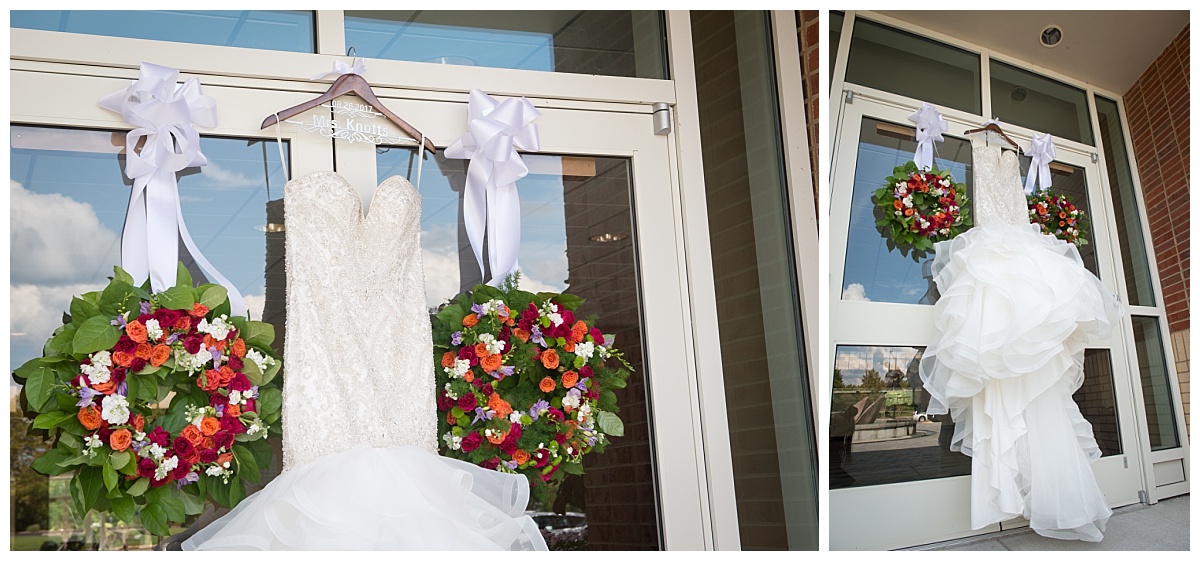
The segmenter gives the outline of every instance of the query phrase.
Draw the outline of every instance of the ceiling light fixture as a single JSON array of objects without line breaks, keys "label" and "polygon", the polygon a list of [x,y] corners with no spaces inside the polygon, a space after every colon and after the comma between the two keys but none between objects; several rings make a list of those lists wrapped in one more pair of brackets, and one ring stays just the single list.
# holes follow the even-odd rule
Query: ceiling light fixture
[{"label": "ceiling light fixture", "polygon": [[597,242],[604,243],[619,241],[627,238],[629,234],[621,233],[605,233],[599,235],[591,236],[590,239]]},{"label": "ceiling light fixture", "polygon": [[1064,36],[1064,33],[1061,27],[1057,25],[1049,25],[1042,30],[1040,36],[1039,41],[1041,45],[1048,48],[1052,48],[1058,45],[1062,40]]}]

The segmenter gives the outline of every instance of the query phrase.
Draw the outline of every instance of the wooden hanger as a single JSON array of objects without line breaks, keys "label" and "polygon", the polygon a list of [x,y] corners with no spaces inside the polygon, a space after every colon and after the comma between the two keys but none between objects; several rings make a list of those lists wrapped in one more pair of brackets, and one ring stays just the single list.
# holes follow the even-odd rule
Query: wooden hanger
[{"label": "wooden hanger", "polygon": [[260,128],[264,129],[282,120],[293,116],[323,104],[348,93],[354,93],[382,114],[389,120],[414,139],[420,141],[423,137],[425,148],[432,153],[436,153],[436,149],[433,143],[419,131],[385,107],[375,95],[369,84],[362,76],[355,74],[343,74],[333,82],[329,89],[319,97],[267,116]]},{"label": "wooden hanger", "polygon": [[995,123],[988,123],[981,127],[965,131],[964,134],[967,135],[985,131],[994,132],[998,134],[1014,148],[1019,154],[1023,154],[1023,151],[1017,143],[1002,131],[999,125]]}]

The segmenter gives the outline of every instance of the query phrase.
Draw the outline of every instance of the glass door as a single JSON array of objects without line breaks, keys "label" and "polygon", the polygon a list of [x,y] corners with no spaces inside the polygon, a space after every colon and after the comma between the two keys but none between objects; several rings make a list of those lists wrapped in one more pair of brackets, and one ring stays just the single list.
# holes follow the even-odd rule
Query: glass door
[{"label": "glass door", "polygon": [[[832,361],[830,405],[830,544],[832,549],[871,549],[904,547],[1025,525],[1021,518],[979,530],[970,529],[970,457],[948,450],[954,426],[948,417],[927,414],[929,395],[923,391],[917,367],[925,345],[932,338],[932,311],[938,295],[929,270],[933,255],[889,243],[877,229],[871,196],[895,167],[912,158],[916,145],[909,116],[917,104],[880,95],[856,95],[852,103],[843,106],[831,177],[830,350]],[[1104,456],[1092,466],[1111,507],[1137,502],[1143,479],[1126,336],[1128,320],[1122,321],[1122,329],[1109,340],[1090,340],[1085,356],[1085,383],[1074,397],[1093,429]],[[1117,270],[1099,167],[1085,146],[1059,141],[1052,170],[1055,191],[1067,194],[1093,217],[1089,243],[1081,250],[1086,266],[1115,292]],[[957,181],[965,182],[971,196],[972,174],[971,147],[963,132],[977,125],[979,117],[944,109],[950,129],[934,156],[939,169],[950,169]],[[1030,131],[1006,125],[1006,132],[1027,144]]]}]

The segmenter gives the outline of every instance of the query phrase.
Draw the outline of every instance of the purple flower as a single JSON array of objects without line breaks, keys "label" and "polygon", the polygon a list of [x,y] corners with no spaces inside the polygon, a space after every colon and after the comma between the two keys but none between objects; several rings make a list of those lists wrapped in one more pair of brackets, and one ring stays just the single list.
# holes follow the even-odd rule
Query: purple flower
[{"label": "purple flower", "polygon": [[94,405],[92,401],[94,397],[103,395],[102,393],[85,386],[80,388],[80,399],[76,406],[82,408],[90,405]]},{"label": "purple flower", "polygon": [[457,331],[452,334],[451,340],[452,344],[457,345],[461,345],[463,340],[461,331]]},{"label": "purple flower", "polygon": [[127,321],[123,315],[118,315],[114,320],[110,321],[110,324],[123,328],[127,325]]},{"label": "purple flower", "polygon": [[476,303],[472,305],[471,310],[474,313],[480,316],[484,315],[484,309],[480,304]]},{"label": "purple flower", "polygon": [[127,385],[127,381],[121,381],[117,386],[114,393],[124,396],[128,395]]},{"label": "purple flower", "polygon": [[222,355],[221,351],[216,347],[210,347],[209,351],[212,357],[214,365],[219,365]]},{"label": "purple flower", "polygon": [[217,404],[214,408],[215,408],[217,418],[218,417],[222,417],[225,406],[221,404]]},{"label": "purple flower", "polygon": [[166,343],[169,344],[173,344],[179,339],[180,335],[179,333],[173,333],[167,338]]},{"label": "purple flower", "polygon": [[581,392],[586,392],[588,388],[587,387],[585,382],[582,378],[579,382],[573,387]]},{"label": "purple flower", "polygon": [[545,348],[547,346],[542,335],[541,331],[539,327],[535,325],[532,328],[530,335],[530,339],[531,341],[540,345]]},{"label": "purple flower", "polygon": [[518,466],[517,462],[514,459],[509,461],[502,461],[501,464],[508,468],[512,470],[516,470]]},{"label": "purple flower", "polygon": [[485,420],[489,420],[493,419],[495,415],[495,411],[491,410],[486,410],[482,407],[476,407],[474,411],[475,412],[475,416],[472,422],[472,424]]},{"label": "purple flower", "polygon": [[175,481],[177,485],[180,489],[184,486],[195,482],[199,480],[199,474],[193,471],[189,471],[186,476]]},{"label": "purple flower", "polygon": [[503,376],[505,377],[514,375],[514,368],[511,364],[500,368],[499,370],[491,372],[490,375],[495,378],[499,379]]},{"label": "purple flower", "polygon": [[139,303],[140,310],[141,314],[145,315],[146,314],[150,314],[151,310],[151,306],[149,302],[143,302],[145,301]]},{"label": "purple flower", "polygon": [[549,404],[544,400],[539,400],[530,408],[529,413],[532,418],[537,419],[541,413],[546,412],[549,408]]}]

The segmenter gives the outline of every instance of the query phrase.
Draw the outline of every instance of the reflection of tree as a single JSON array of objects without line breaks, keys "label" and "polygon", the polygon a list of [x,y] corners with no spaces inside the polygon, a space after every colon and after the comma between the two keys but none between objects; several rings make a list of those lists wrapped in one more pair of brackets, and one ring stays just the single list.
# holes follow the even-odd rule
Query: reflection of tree
[{"label": "reflection of tree", "polygon": [[840,389],[845,388],[845,386],[841,373],[840,369],[834,369],[833,386],[834,389]]},{"label": "reflection of tree", "polygon": [[32,423],[26,418],[13,414],[10,418],[10,499],[12,503],[11,531],[27,531],[36,525],[38,530],[45,530],[49,524],[49,511],[48,502],[49,491],[48,478],[33,471],[30,467],[33,461],[50,447],[38,436],[28,434]]},{"label": "reflection of tree", "polygon": [[886,385],[879,372],[872,368],[866,370],[859,386],[865,390],[872,391],[881,391],[885,389]]}]

